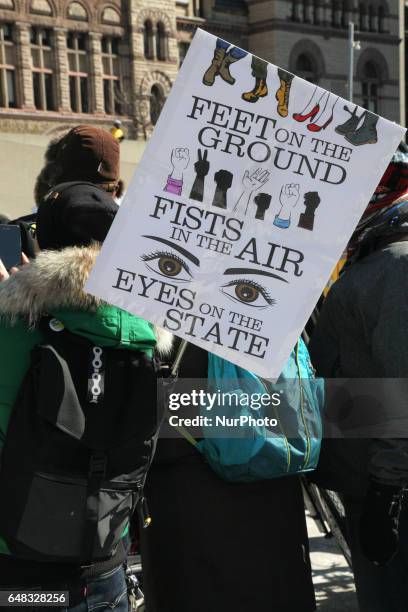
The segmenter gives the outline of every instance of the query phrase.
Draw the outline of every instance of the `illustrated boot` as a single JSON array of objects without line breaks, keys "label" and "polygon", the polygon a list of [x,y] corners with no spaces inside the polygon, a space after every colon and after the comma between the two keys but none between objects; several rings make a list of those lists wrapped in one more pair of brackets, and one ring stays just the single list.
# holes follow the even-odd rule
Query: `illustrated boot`
[{"label": "illustrated boot", "polygon": [[242,93],[242,99],[248,102],[254,103],[258,101],[259,98],[264,97],[268,95],[268,88],[266,82],[266,80],[262,79],[256,78],[255,86],[250,92]]},{"label": "illustrated boot", "polygon": [[344,106],[344,110],[351,114],[350,118],[344,123],[339,126],[335,127],[335,132],[341,135],[345,135],[350,132],[354,132],[356,129],[360,119],[357,115],[357,105],[352,112],[347,106]]},{"label": "illustrated boot", "polygon": [[226,49],[222,48],[216,48],[214,52],[214,56],[210,66],[205,73],[203,77],[203,83],[208,86],[212,86],[214,84],[215,78],[219,73],[220,68],[226,54]]},{"label": "illustrated boot", "polygon": [[277,91],[275,96],[278,103],[277,110],[278,114],[282,117],[287,117],[288,114],[289,98],[292,80],[286,81],[280,78],[280,87]]},{"label": "illustrated boot", "polygon": [[356,146],[364,145],[369,144],[376,144],[378,139],[377,134],[377,130],[376,128],[379,118],[378,116],[366,110],[363,123],[360,128],[355,131],[350,133],[350,132],[345,135],[345,139],[352,144]]},{"label": "illustrated boot", "polygon": [[219,69],[219,74],[223,80],[229,84],[233,85],[236,80],[231,74],[229,70],[229,66],[237,61],[242,58],[237,58],[233,57],[229,52],[223,60]]}]

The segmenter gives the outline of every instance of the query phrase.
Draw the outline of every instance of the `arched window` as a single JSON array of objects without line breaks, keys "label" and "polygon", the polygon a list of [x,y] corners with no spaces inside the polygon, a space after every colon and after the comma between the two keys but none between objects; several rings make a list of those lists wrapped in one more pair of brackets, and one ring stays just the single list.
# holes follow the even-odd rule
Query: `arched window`
[{"label": "arched window", "polygon": [[156,84],[151,87],[150,104],[150,116],[152,125],[156,125],[157,122],[165,101],[165,97],[162,88]]},{"label": "arched window", "polygon": [[105,24],[120,25],[121,21],[121,16],[119,12],[115,9],[111,7],[107,7],[103,10],[101,18],[103,24]]},{"label": "arched window", "polygon": [[157,26],[156,43],[156,58],[159,60],[164,61],[168,58],[167,47],[167,35],[164,24],[162,22],[158,22]]},{"label": "arched window", "polygon": [[69,19],[84,21],[88,21],[88,15],[86,10],[83,5],[78,2],[73,1],[69,5],[67,11],[67,15]]},{"label": "arched window", "polygon": [[151,20],[146,20],[144,24],[143,34],[144,36],[144,55],[146,59],[153,59],[154,55],[153,46],[153,28]]},{"label": "arched window", "polygon": [[297,57],[295,65],[295,73],[300,77],[310,82],[317,83],[317,76],[313,61],[308,54],[303,53]]},{"label": "arched window", "polygon": [[52,16],[52,10],[51,6],[48,1],[49,0],[32,0],[31,4],[30,5],[30,13],[34,13]]},{"label": "arched window", "polygon": [[362,74],[363,75],[362,82],[362,106],[375,113],[378,113],[379,109],[380,79],[380,72],[376,64],[372,61],[368,61],[364,66]]}]

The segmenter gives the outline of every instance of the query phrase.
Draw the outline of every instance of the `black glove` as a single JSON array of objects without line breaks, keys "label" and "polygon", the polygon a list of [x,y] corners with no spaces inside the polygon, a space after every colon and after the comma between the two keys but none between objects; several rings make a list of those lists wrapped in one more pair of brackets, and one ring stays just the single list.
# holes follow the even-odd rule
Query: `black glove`
[{"label": "black glove", "polygon": [[361,517],[360,528],[360,544],[363,554],[372,562],[377,565],[383,566],[390,562],[398,551],[399,541],[399,519],[403,496],[403,488],[385,485],[372,481],[365,499],[363,513]]},{"label": "black glove", "polygon": [[214,206],[226,209],[227,207],[227,190],[231,187],[233,178],[233,174],[226,170],[218,170],[214,175],[214,180],[216,184],[216,188],[212,204]]},{"label": "black glove", "polygon": [[264,193],[258,193],[254,199],[257,209],[255,217],[257,219],[264,220],[266,211],[270,207],[271,199],[271,195]]},{"label": "black glove", "polygon": [[198,149],[198,161],[194,165],[196,176],[195,180],[190,193],[190,198],[201,202],[203,201],[204,189],[204,182],[210,168],[210,164],[207,160],[208,151],[206,149],[202,155],[201,149]]}]

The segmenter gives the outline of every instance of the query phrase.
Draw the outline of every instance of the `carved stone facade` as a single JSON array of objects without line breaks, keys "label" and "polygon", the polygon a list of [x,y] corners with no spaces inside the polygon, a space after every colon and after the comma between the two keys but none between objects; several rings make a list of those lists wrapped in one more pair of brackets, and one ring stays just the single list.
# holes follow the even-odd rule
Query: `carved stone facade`
[{"label": "carved stone facade", "polygon": [[147,137],[156,121],[196,28],[201,27],[340,94],[347,98],[347,23],[351,18],[357,25],[362,50],[356,54],[355,75],[355,100],[396,121],[400,121],[399,84],[399,0],[251,0],[0,0],[0,130],[49,133],[79,122],[89,122],[109,126],[115,118],[120,117],[130,137]]},{"label": "carved stone facade", "polygon": [[[79,122],[88,122],[109,126],[116,117],[121,119],[130,137],[146,136],[150,133],[177,74],[179,63],[177,37],[176,4],[165,0],[136,1],[104,0],[0,0],[0,130],[49,133]],[[150,27],[148,41],[145,26]]]}]

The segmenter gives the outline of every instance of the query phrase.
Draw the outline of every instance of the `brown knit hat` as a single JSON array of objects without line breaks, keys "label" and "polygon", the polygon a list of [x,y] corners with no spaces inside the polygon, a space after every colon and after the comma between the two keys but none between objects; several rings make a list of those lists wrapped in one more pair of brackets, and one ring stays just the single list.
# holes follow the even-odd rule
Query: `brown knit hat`
[{"label": "brown knit hat", "polygon": [[101,128],[88,125],[81,125],[72,129],[63,139],[59,148],[57,161],[61,168],[62,173],[59,177],[59,182],[74,181],[82,180],[98,184],[106,189],[113,190],[119,179],[120,167],[120,146],[116,139],[107,131]]}]

